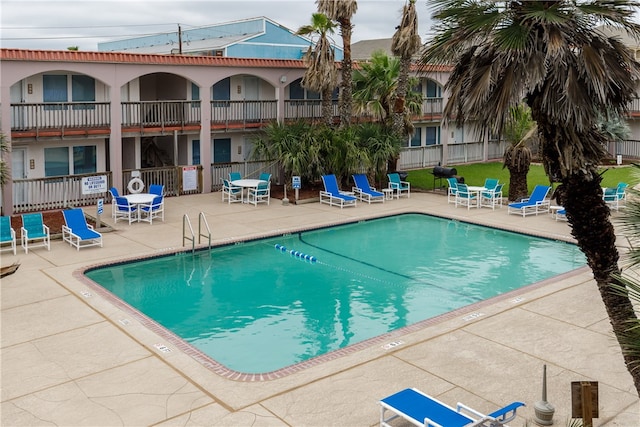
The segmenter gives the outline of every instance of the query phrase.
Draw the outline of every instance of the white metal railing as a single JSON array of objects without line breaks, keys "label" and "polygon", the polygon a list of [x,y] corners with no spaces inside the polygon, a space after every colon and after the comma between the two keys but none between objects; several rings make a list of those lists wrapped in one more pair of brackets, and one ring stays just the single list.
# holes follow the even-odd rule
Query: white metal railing
[{"label": "white metal railing", "polygon": [[121,102],[122,116],[122,126],[127,127],[170,127],[193,125],[200,125],[201,119],[201,103],[198,99],[194,101],[178,100],[170,101],[151,101]]},{"label": "white metal railing", "polygon": [[251,101],[239,101],[215,100],[211,102],[211,121],[212,125],[223,125],[226,127],[233,125],[245,127],[249,127],[254,124],[266,123],[277,119],[277,100]]}]

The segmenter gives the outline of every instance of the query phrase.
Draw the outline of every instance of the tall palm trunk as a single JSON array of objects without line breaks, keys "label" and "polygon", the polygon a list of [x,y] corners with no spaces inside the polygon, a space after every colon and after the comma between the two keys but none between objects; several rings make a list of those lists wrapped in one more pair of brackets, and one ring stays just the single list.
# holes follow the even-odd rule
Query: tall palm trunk
[{"label": "tall palm trunk", "polygon": [[332,100],[333,91],[331,87],[326,87],[322,89],[321,98],[322,96],[321,104],[322,116],[325,123],[330,127],[333,123],[333,98]]},{"label": "tall palm trunk", "polygon": [[[615,243],[616,238],[614,228],[609,219],[610,211],[603,200],[600,185],[600,176],[596,173],[590,181],[585,180],[582,176],[573,175],[563,181],[563,185],[566,187],[562,199],[572,230],[572,234],[576,239],[580,248],[584,252],[595,279],[610,320],[614,333],[622,346],[623,342],[622,338],[629,327],[629,320],[635,318],[634,308],[628,296],[622,295],[611,286],[615,282],[611,274],[619,274],[619,269],[617,264],[619,255]],[[624,359],[627,367],[632,376],[636,389],[640,391],[640,358],[626,353]]]},{"label": "tall palm trunk", "polygon": [[[637,319],[632,302],[627,295],[622,294],[611,286],[615,281],[613,275],[617,275],[621,272],[618,266],[619,254],[615,244],[616,240],[615,230],[610,220],[610,211],[602,198],[601,178],[594,166],[587,166],[580,169],[576,168],[572,172],[563,174],[559,172],[561,168],[563,144],[570,137],[562,132],[565,130],[548,123],[540,116],[534,113],[543,142],[542,151],[543,161],[550,177],[562,176],[560,186],[555,190],[558,203],[564,206],[572,234],[581,250],[585,254],[588,264],[592,271],[617,340],[623,349],[630,319]],[[636,390],[640,391],[640,356],[623,352],[625,364],[633,379]],[[583,138],[594,136],[587,134]]]},{"label": "tall palm trunk", "polygon": [[341,127],[349,126],[351,122],[353,98],[352,92],[352,62],[351,45],[352,25],[350,19],[340,19],[341,33],[343,41],[343,55],[341,75],[342,75],[340,101],[340,123]]},{"label": "tall palm trunk", "polygon": [[398,76],[398,81],[396,89],[392,117],[392,128],[395,134],[403,138],[406,134],[404,123],[406,95],[408,90],[409,75],[409,71],[411,63],[411,57],[400,57],[400,72]]}]

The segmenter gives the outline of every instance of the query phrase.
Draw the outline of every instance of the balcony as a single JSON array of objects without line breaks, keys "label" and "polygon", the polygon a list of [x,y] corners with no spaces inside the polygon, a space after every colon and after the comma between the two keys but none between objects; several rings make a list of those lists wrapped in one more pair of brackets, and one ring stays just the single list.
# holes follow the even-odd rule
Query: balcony
[{"label": "balcony", "polygon": [[170,101],[151,101],[121,102],[122,116],[122,129],[123,133],[138,133],[142,134],[146,133],[179,131],[192,130],[199,130],[201,121],[201,102],[197,101],[172,100]]},{"label": "balcony", "polygon": [[243,130],[260,128],[270,122],[277,120],[277,100],[253,101],[241,101],[215,100],[211,102],[211,127],[212,131],[221,131],[235,129]]},{"label": "balcony", "polygon": [[52,137],[98,135],[108,135],[110,131],[110,102],[72,102],[70,103],[40,103],[36,104],[20,103],[11,105],[11,120],[12,138],[29,137]]}]

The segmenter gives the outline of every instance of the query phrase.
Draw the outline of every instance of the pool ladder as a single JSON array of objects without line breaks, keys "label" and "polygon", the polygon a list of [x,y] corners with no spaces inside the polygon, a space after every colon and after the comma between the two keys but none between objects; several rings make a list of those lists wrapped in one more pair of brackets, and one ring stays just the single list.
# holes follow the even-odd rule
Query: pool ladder
[{"label": "pool ladder", "polygon": [[[201,241],[201,237],[208,237],[208,246],[211,250],[211,231],[205,216],[203,212],[200,212],[198,218],[198,245]],[[183,240],[182,245],[185,246],[185,240],[190,240],[192,244],[192,254],[195,250],[195,236],[191,222],[187,214],[183,214]],[[202,229],[203,223],[205,227],[207,234],[203,234]],[[189,234],[187,234],[187,226],[189,231]]]}]

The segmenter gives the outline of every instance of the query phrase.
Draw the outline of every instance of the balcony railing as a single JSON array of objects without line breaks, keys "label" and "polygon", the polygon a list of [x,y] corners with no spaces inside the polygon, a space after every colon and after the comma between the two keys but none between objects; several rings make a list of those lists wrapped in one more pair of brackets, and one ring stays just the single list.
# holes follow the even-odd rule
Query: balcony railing
[{"label": "balcony railing", "polygon": [[[284,118],[289,121],[298,120],[304,120],[317,121],[322,119],[322,100],[284,100],[285,106]],[[332,103],[332,116],[335,118],[339,117],[339,109],[338,102],[334,100]]]},{"label": "balcony railing", "polygon": [[11,127],[14,132],[36,132],[56,130],[63,134],[70,130],[108,129],[110,125],[110,102],[68,102],[64,103],[21,103],[11,104]]},{"label": "balcony railing", "polygon": [[171,128],[191,126],[199,126],[201,119],[201,101],[151,101],[121,102],[122,114],[122,126],[125,128]]},{"label": "balcony railing", "polygon": [[256,127],[260,127],[265,123],[273,121],[277,119],[277,100],[253,101],[243,101],[213,100],[211,104],[212,115],[211,122],[213,128],[220,128],[224,129],[233,128],[238,128],[243,129]]}]

